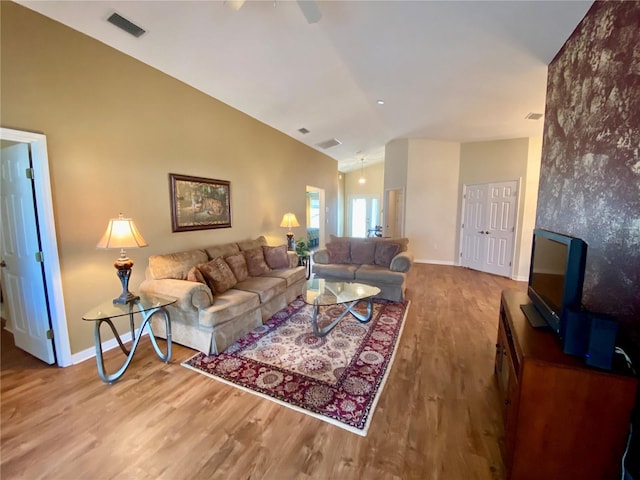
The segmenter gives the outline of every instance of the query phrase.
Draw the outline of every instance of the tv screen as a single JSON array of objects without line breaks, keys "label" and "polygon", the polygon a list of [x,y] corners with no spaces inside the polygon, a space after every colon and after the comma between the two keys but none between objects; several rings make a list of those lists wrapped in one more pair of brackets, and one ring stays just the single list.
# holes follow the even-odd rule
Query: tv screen
[{"label": "tv screen", "polygon": [[553,312],[560,312],[562,308],[568,252],[567,245],[559,242],[553,239],[542,236],[537,236],[535,244],[535,254],[531,270],[530,287],[535,290],[540,297]]},{"label": "tv screen", "polygon": [[[563,312],[568,308],[580,309],[581,303],[586,258],[587,246],[583,240],[566,235],[541,229],[535,229],[534,233],[528,289],[529,296],[535,309],[527,315],[532,325],[537,326],[545,323],[562,336]],[[540,315],[535,320],[536,312]],[[543,322],[539,321],[542,316]]]}]

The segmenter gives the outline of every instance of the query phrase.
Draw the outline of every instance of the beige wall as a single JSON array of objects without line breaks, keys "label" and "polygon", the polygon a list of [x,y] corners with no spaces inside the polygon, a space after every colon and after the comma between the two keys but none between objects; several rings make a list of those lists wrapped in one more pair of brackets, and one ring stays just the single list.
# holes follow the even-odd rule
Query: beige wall
[{"label": "beige wall", "polygon": [[[467,185],[515,180],[520,182],[520,193],[514,257],[515,259],[513,276],[519,280],[528,280],[532,230],[535,222],[535,212],[537,199],[538,179],[541,156],[541,138],[521,138],[519,139],[465,143],[461,144],[460,167],[460,176],[458,198],[462,196],[463,185]],[[461,212],[458,210],[458,224],[459,226]],[[455,242],[459,245],[459,230]]]},{"label": "beige wall", "polygon": [[[127,252],[136,263],[130,283],[134,290],[139,284],[149,255],[266,235],[272,244],[284,243],[284,230],[278,226],[284,212],[293,211],[299,219],[305,219],[305,191],[308,184],[325,189],[329,221],[328,234],[337,231],[337,163],[332,159],[158,71],[77,32],[13,3],[1,2],[1,125],[8,128],[41,132],[47,135],[54,209],[66,311],[72,354],[93,346],[92,325],[82,321],[81,316],[95,304],[117,296],[120,286],[112,264],[118,253],[94,248],[109,220],[120,212],[134,219],[150,247]],[[231,181],[232,229],[171,233],[168,173],[177,173]],[[293,230],[297,238],[303,238],[305,225]]]},{"label": "beige wall", "polygon": [[458,204],[457,200],[459,173],[460,143],[418,139],[410,139],[408,145],[408,154],[405,235],[410,239],[410,247],[417,262],[444,264],[454,265],[457,248],[456,239]]}]

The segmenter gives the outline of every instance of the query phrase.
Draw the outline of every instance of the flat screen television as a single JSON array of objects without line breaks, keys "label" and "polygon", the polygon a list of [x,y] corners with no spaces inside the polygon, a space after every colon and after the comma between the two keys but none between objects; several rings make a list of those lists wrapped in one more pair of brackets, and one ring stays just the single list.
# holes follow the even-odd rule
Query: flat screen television
[{"label": "flat screen television", "polygon": [[580,309],[582,296],[587,249],[587,244],[581,239],[558,233],[536,228],[534,230],[529,279],[528,284],[528,295],[531,300],[532,304],[528,306],[523,306],[523,310],[532,326],[539,327],[550,326],[562,339],[564,330],[563,325],[564,313],[569,309]]}]

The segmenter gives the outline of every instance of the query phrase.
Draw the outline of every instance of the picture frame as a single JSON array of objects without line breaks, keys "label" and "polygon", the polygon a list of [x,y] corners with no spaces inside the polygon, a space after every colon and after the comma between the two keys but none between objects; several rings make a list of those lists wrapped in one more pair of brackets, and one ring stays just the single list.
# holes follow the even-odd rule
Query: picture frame
[{"label": "picture frame", "polygon": [[172,232],[194,231],[206,229],[231,228],[231,198],[229,181],[169,173],[169,179],[172,226]]}]

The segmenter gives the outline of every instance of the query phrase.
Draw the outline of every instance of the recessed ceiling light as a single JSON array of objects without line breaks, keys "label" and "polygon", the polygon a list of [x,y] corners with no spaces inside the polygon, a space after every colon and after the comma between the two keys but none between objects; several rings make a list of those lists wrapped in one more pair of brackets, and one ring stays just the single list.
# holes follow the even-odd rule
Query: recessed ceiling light
[{"label": "recessed ceiling light", "polygon": [[385,104],[384,100],[380,99],[375,102],[379,105],[383,105]]}]

